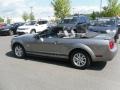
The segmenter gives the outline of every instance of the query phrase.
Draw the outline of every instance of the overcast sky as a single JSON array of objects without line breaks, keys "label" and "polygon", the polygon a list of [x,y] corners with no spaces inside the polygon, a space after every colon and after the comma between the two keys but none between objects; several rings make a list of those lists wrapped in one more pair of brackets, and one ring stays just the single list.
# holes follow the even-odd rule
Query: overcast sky
[{"label": "overcast sky", "polygon": [[[32,5],[34,13],[36,17],[44,17],[53,16],[53,10],[51,4],[51,0],[0,0],[0,15],[4,17],[20,17],[22,15],[23,11],[24,11],[30,12],[30,8]],[[72,7],[71,11],[83,13],[88,13],[94,11],[92,10],[96,11],[99,11],[100,7],[100,0],[71,0],[71,3]],[[106,0],[103,0],[103,6],[107,5],[106,4]]]}]

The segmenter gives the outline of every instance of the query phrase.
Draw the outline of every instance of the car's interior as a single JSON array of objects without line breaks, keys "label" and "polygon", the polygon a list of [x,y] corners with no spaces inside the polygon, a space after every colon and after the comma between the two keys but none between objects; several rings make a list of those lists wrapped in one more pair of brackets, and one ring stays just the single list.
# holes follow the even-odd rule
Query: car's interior
[{"label": "car's interior", "polygon": [[39,34],[40,37],[45,38],[74,38],[72,39],[77,38],[79,39],[80,38],[90,38],[97,35],[97,33],[92,33],[88,32],[84,33],[76,33],[75,30],[72,29],[70,30],[65,29],[56,27],[54,28],[50,29],[52,28],[47,29],[44,31],[40,33]]},{"label": "car's interior", "polygon": [[76,34],[74,30],[71,30],[70,32],[66,30],[63,30],[55,32],[49,32],[48,30],[44,31],[48,33],[44,34],[40,34],[40,37],[47,38],[81,38],[85,37],[85,33],[84,35],[79,33],[79,35],[77,32]]}]

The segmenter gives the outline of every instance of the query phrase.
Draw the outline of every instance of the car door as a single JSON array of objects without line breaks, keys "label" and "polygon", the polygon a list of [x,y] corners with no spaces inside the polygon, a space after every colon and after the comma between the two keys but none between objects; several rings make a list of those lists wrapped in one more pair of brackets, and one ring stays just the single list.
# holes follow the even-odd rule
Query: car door
[{"label": "car door", "polygon": [[48,34],[50,34],[50,30],[46,30],[40,33],[41,34],[37,34],[33,37],[33,41],[32,39],[31,42],[29,44],[31,48],[30,51],[38,53],[47,53],[51,52],[52,53],[53,52],[51,48],[54,47],[55,41],[55,39],[54,38],[50,38],[52,37]]},{"label": "car door", "polygon": [[38,54],[43,54],[58,55],[63,55],[67,49],[65,45],[64,44],[64,39],[52,36],[46,35],[47,34],[44,35],[43,33],[43,35],[38,38],[40,39],[34,39],[32,43],[30,44],[32,48],[31,47],[31,51],[32,51]]},{"label": "car door", "polygon": [[[68,46],[64,44],[66,43],[65,39],[59,38],[43,38],[42,42],[43,44],[42,51],[45,53],[56,55],[64,55],[65,53],[66,50],[67,52],[67,47],[65,46]],[[42,39],[42,38],[41,37],[41,39]]]}]

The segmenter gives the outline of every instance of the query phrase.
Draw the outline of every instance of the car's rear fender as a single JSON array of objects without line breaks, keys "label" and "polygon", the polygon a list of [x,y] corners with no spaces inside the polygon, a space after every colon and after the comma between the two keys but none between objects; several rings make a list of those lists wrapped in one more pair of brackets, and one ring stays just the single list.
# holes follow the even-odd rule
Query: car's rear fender
[{"label": "car's rear fender", "polygon": [[95,58],[95,55],[93,51],[90,49],[92,48],[90,48],[86,45],[80,43],[78,44],[72,45],[74,46],[70,49],[69,54],[70,55],[73,51],[78,50],[83,50],[89,54],[93,62]]}]

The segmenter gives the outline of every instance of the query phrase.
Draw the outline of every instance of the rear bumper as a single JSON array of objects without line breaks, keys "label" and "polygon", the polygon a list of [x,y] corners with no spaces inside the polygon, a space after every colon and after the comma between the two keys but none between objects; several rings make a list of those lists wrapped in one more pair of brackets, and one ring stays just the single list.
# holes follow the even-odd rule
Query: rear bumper
[{"label": "rear bumper", "polygon": [[108,61],[114,60],[112,59],[116,56],[118,49],[117,44],[115,44],[115,47],[111,50],[110,50],[108,58]]},{"label": "rear bumper", "polygon": [[97,55],[94,60],[95,62],[98,61],[106,61],[104,62],[109,61],[114,60],[112,59],[116,56],[118,49],[117,45],[115,43],[115,47],[112,49],[108,51],[110,52],[108,52],[102,56],[98,57],[100,56],[97,57]]}]

